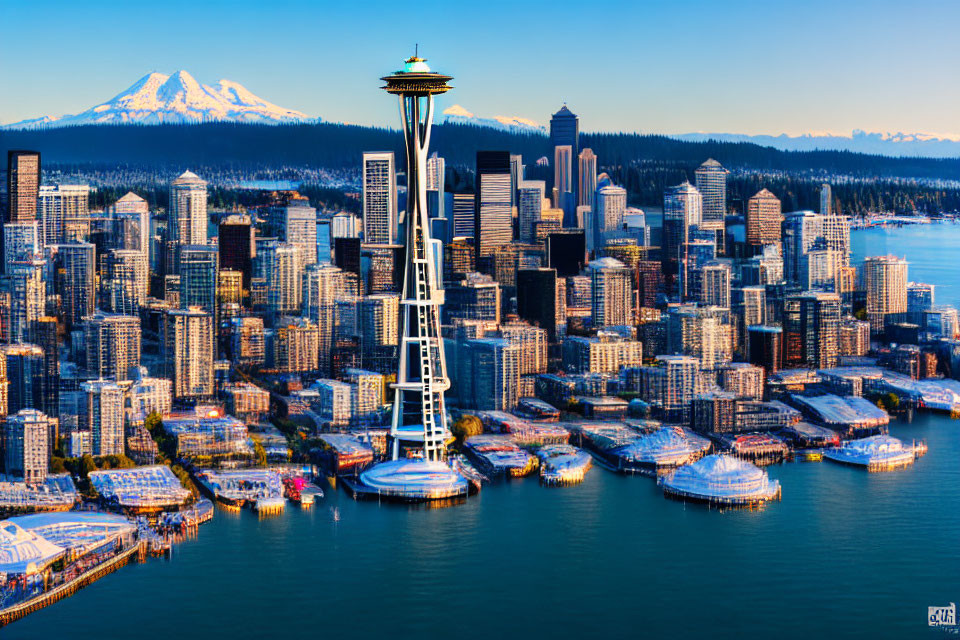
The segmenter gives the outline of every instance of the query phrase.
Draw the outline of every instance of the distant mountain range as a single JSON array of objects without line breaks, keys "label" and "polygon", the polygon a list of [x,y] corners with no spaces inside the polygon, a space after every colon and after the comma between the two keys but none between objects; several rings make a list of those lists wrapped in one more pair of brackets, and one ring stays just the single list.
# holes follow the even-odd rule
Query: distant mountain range
[{"label": "distant mountain range", "polygon": [[702,133],[668,134],[671,138],[693,142],[715,141],[720,142],[745,142],[787,151],[816,151],[820,150],[841,151],[900,157],[960,158],[960,136],[917,133],[883,133],[854,130],[850,136],[827,133],[815,133],[792,136],[785,134],[775,136],[722,133]]},{"label": "distant mountain range", "polygon": [[93,124],[151,124],[170,123],[179,124],[223,121],[265,124],[318,121],[299,111],[283,108],[260,98],[238,83],[223,79],[216,86],[202,85],[184,70],[170,75],[150,72],[127,89],[108,101],[75,115],[46,116],[5,125],[3,129],[34,129]]},{"label": "distant mountain range", "polygon": [[543,125],[529,119],[513,116],[479,117],[457,103],[442,112],[440,122],[455,124],[460,124],[487,127],[505,131],[523,133],[528,132],[546,134],[548,129]]}]

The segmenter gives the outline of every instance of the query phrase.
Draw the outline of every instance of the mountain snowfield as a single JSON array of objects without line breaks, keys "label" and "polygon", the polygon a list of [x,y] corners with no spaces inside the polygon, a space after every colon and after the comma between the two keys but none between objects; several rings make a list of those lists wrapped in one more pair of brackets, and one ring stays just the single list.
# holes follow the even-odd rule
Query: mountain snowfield
[{"label": "mountain snowfield", "polygon": [[513,116],[495,116],[491,118],[477,116],[457,103],[443,111],[441,115],[441,122],[474,125],[521,133],[529,132],[538,133],[547,133],[545,126],[529,119]]},{"label": "mountain snowfield", "polygon": [[319,120],[298,111],[284,108],[260,98],[238,83],[223,79],[214,86],[201,84],[185,71],[181,70],[171,75],[150,73],[110,100],[78,114],[58,117],[45,116],[3,126],[9,129],[44,128],[91,124],[126,124],[190,123],[222,121],[268,124]]}]

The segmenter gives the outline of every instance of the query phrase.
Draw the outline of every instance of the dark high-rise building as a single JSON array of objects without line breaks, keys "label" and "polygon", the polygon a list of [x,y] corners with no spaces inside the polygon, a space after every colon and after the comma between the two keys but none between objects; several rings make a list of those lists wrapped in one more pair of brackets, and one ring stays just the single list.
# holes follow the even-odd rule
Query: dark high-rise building
[{"label": "dark high-rise building", "polygon": [[764,325],[749,326],[747,330],[748,340],[748,359],[750,363],[764,368],[767,375],[782,369],[782,339],[783,333],[780,327]]},{"label": "dark high-rise building", "polygon": [[557,270],[558,277],[564,278],[578,275],[586,262],[586,244],[585,233],[581,231],[567,231],[559,233],[552,233],[547,236],[546,249],[549,267]]},{"label": "dark high-rise building", "polygon": [[42,397],[40,410],[47,415],[54,417],[59,416],[59,391],[60,381],[57,324],[56,317],[45,316],[38,319],[35,324],[34,334],[37,345],[43,349],[43,383],[41,393]]},{"label": "dark high-rise building", "polygon": [[31,222],[37,219],[37,208],[40,180],[40,153],[35,151],[9,150],[7,157],[8,172],[7,177],[8,207],[4,222]]},{"label": "dark high-rise building", "polygon": [[360,238],[337,237],[334,241],[334,265],[345,271],[356,274],[359,283],[361,276],[361,242]]},{"label": "dark high-rise building", "polygon": [[787,297],[784,302],[783,321],[783,359],[786,366],[806,366],[814,368],[829,368],[837,365],[839,353],[840,299],[838,294],[823,292],[809,292]]},{"label": "dark high-rise building", "polygon": [[12,415],[24,409],[35,409],[40,410],[43,404],[44,374],[44,352],[38,345],[22,343],[0,346],[0,352],[6,361],[7,379],[9,383],[8,389],[7,408],[8,415]]},{"label": "dark high-rise building", "polygon": [[547,268],[521,269],[517,271],[517,312],[520,317],[546,330],[548,334],[548,339],[552,342],[557,341],[557,322],[563,318],[562,312],[565,307],[565,301],[563,293],[558,287],[558,277],[556,269]]},{"label": "dark high-rise building", "polygon": [[81,322],[83,317],[92,313],[96,305],[95,272],[95,246],[90,243],[75,242],[57,246],[56,259],[57,272],[59,281],[57,291],[61,296],[61,301],[64,321],[69,328]]},{"label": "dark high-rise building", "polygon": [[[569,174],[565,179],[569,179],[570,191],[575,197],[578,183],[578,161],[580,152],[579,143],[579,118],[564,105],[553,115],[550,122],[550,143],[553,153],[549,156],[553,158],[557,156],[555,149],[559,147],[569,147],[569,164],[565,169]],[[555,177],[553,188],[558,188]]]},{"label": "dark high-rise building", "polygon": [[511,243],[513,236],[513,229],[510,155],[508,151],[479,151],[476,156],[475,231],[475,247],[478,269],[485,258],[488,262],[498,247]]},{"label": "dark high-rise building", "polygon": [[243,289],[249,289],[252,269],[253,253],[253,233],[250,218],[246,216],[229,216],[221,222],[219,226],[218,237],[220,268],[224,270],[238,271],[243,274]]}]

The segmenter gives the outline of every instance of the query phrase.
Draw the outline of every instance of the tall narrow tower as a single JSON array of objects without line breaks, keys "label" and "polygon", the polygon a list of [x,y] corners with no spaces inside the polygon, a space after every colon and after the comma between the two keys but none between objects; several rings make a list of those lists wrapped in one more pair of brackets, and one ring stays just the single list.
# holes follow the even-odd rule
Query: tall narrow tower
[{"label": "tall narrow tower", "polygon": [[444,435],[446,430],[446,411],[443,393],[449,386],[440,327],[440,309],[444,294],[439,290],[433,244],[430,238],[426,196],[427,160],[435,95],[448,91],[451,77],[431,71],[424,59],[414,56],[406,60],[404,69],[383,78],[385,91],[399,97],[401,119],[405,136],[407,163],[407,203],[405,212],[406,260],[401,308],[401,346],[391,429],[393,460],[399,459],[401,441],[422,442],[424,459],[433,462],[443,461],[445,457]]}]

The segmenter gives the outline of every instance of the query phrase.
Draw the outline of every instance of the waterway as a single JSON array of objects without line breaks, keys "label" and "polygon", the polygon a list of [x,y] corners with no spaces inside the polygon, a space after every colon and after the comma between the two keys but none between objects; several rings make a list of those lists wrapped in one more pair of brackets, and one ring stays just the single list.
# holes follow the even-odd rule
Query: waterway
[{"label": "waterway", "polygon": [[[358,502],[333,489],[308,512],[290,506],[283,516],[261,520],[249,510],[236,515],[218,511],[213,521],[201,527],[198,539],[178,545],[173,558],[126,567],[75,594],[0,631],[3,640],[59,637],[154,640],[177,638],[467,638],[742,638],[745,634],[784,639],[822,637],[889,638],[943,637],[926,626],[926,607],[960,601],[960,421],[923,413],[910,424],[893,423],[890,433],[903,439],[926,439],[930,452],[909,469],[874,474],[830,463],[789,463],[768,468],[783,486],[783,500],[760,511],[716,511],[664,499],[650,478],[618,476],[595,467],[581,486],[544,489],[534,478],[493,485],[462,505],[438,509]],[[960,274],[951,254],[960,243],[960,227],[932,226],[855,233],[854,251],[893,252],[911,259],[911,277],[944,285],[942,291],[960,291]]]}]

